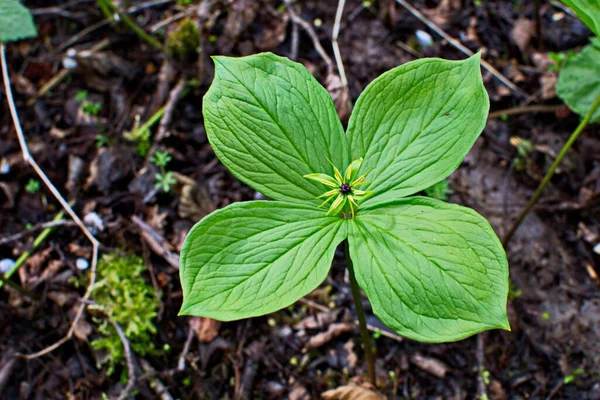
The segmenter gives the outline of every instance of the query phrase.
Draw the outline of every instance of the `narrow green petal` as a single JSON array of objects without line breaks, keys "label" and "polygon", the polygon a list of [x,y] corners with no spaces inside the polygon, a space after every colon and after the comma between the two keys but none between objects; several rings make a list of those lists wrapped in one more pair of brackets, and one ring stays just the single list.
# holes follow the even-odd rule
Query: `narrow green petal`
[{"label": "narrow green petal", "polygon": [[326,197],[333,196],[339,193],[339,189],[332,189],[334,190],[330,190],[319,196],[316,198],[321,198]]},{"label": "narrow green petal", "polygon": [[303,177],[311,180],[316,181],[327,186],[333,187],[337,187],[339,186],[335,180],[330,176],[325,174],[317,173],[311,173],[313,174],[308,174],[303,176]]},{"label": "narrow green petal", "polygon": [[345,175],[346,182],[351,182],[354,178],[358,172],[363,162],[363,158],[362,157],[356,160],[355,160],[350,164],[346,170]]},{"label": "narrow green petal", "polygon": [[346,196],[339,194],[335,201],[332,204],[329,210],[326,215],[336,215],[342,210],[346,203]]},{"label": "narrow green petal", "polygon": [[329,197],[318,206],[318,208],[319,208],[323,206],[333,199],[335,196],[335,194]]}]

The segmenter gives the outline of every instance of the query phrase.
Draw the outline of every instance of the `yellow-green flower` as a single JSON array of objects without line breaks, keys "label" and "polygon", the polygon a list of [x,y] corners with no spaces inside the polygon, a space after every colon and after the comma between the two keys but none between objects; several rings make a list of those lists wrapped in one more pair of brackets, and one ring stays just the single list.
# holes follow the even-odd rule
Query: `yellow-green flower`
[{"label": "yellow-green flower", "polygon": [[333,164],[334,176],[320,173],[316,173],[304,175],[305,178],[316,181],[333,189],[327,191],[317,198],[326,197],[325,201],[318,207],[321,207],[328,203],[335,198],[326,215],[336,215],[348,208],[353,219],[358,208],[358,202],[364,199],[372,193],[372,191],[357,190],[357,187],[368,184],[365,174],[357,178],[356,177],[364,158],[359,158],[351,163],[347,168],[343,176]]}]

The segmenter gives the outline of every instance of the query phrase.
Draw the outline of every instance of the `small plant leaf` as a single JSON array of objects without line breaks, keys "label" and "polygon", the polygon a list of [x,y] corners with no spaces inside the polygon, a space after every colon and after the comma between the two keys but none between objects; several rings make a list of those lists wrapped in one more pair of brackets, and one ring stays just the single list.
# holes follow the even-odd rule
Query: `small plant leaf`
[{"label": "small plant leaf", "polygon": [[28,9],[17,0],[0,0],[0,42],[8,43],[9,42],[27,38],[34,37],[37,35],[37,31],[30,13]]},{"label": "small plant leaf", "polygon": [[[581,52],[568,60],[560,73],[556,88],[558,96],[574,111],[583,117],[588,113],[593,103],[600,94],[600,44],[597,42],[583,48]],[[590,121],[593,122],[600,120],[600,109],[595,112]]]},{"label": "small plant leaf", "polygon": [[406,337],[424,342],[439,342],[459,340],[484,330],[495,328],[509,329],[506,311],[508,288],[508,267],[505,253],[498,238],[487,221],[473,210],[459,206],[424,197],[413,197],[388,203],[360,213],[348,226],[350,254],[354,264],[357,280],[371,302],[375,314],[387,325]]},{"label": "small plant leaf", "polygon": [[581,20],[596,36],[600,36],[600,2],[597,0],[560,0],[574,11]]},{"label": "small plant leaf", "polygon": [[180,314],[200,316],[226,321],[257,316],[276,311],[293,303],[316,288],[326,278],[337,245],[346,238],[346,221],[335,217],[326,217],[322,210],[311,207],[271,201],[252,201],[232,204],[211,214],[195,225],[187,236],[181,252],[180,276],[182,284],[184,300]]},{"label": "small plant leaf", "polygon": [[367,208],[383,202],[411,195],[432,185],[445,178],[457,168],[485,126],[489,108],[489,100],[482,81],[479,63],[481,57],[477,54],[464,61],[450,61],[439,59],[423,59],[411,62],[390,70],[374,80],[360,96],[350,118],[348,132],[353,159],[365,158],[360,171],[369,171],[368,176],[370,183],[364,190],[373,190],[373,194],[360,207]]},{"label": "small plant leaf", "polygon": [[215,56],[215,78],[203,101],[203,112],[208,138],[216,154],[232,173],[242,181],[271,199],[319,205],[316,197],[322,193],[321,184],[302,178],[305,174],[333,172],[329,161],[339,168],[345,168],[349,162],[348,143],[330,95],[302,65],[271,53],[263,53],[239,58]]}]

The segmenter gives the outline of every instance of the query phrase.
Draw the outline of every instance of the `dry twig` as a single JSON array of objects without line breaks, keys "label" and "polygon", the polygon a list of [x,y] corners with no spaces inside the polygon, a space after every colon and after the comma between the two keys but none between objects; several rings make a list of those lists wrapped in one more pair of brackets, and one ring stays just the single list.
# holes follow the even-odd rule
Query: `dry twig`
[{"label": "dry twig", "polygon": [[518,107],[490,112],[488,118],[499,118],[505,115],[515,115],[527,113],[555,113],[562,105],[533,105],[531,106],[526,106]]},{"label": "dry twig", "polygon": [[38,352],[31,354],[18,354],[27,359],[33,359],[49,353],[59,347],[70,339],[73,335],[78,323],[84,312],[87,300],[88,300],[95,282],[98,257],[99,242],[89,230],[56,188],[32,156],[30,152],[22,129],[13,97],[10,82],[4,44],[0,42],[0,58],[3,78],[7,100],[15,129],[17,134],[24,161],[30,164],[47,188],[61,205],[64,210],[73,220],[92,244],[92,255],[89,284],[83,297],[81,300],[81,304],[71,325],[66,335],[60,340]]},{"label": "dry twig", "polygon": [[331,58],[326,52],[322,46],[320,42],[317,34],[309,23],[297,15],[292,6],[291,0],[284,0],[289,14],[291,19],[294,24],[297,24],[303,28],[311,38],[312,41],[315,48],[327,66],[328,74],[333,73],[333,63]]},{"label": "dry twig", "polygon": [[[417,18],[431,29],[441,36],[453,46],[468,56],[472,56],[474,53],[457,40],[453,38],[431,21],[425,17],[422,13],[412,6],[405,0],[394,0],[405,8]],[[486,60],[481,59],[481,65],[511,90],[523,96],[527,96],[529,95],[505,77],[490,64],[485,61]]]},{"label": "dry twig", "polygon": [[345,72],[343,61],[339,47],[338,42],[338,38],[340,30],[341,20],[343,13],[345,4],[345,0],[339,0],[335,18],[335,21],[332,34],[332,45],[334,52],[336,63],[342,84],[343,88],[347,95],[349,108],[351,109],[352,107],[349,91],[348,83]]},{"label": "dry twig", "polygon": [[132,353],[129,341],[125,335],[121,327],[117,322],[111,321],[123,345],[124,356],[126,361],[127,369],[127,373],[128,377],[126,386],[120,394],[117,400],[126,400],[133,388],[136,381],[135,370]]},{"label": "dry twig", "polygon": [[59,220],[57,221],[51,221],[43,223],[37,224],[30,228],[18,233],[0,238],[0,246],[18,240],[35,232],[39,230],[61,226],[73,226],[77,224],[72,221]]}]

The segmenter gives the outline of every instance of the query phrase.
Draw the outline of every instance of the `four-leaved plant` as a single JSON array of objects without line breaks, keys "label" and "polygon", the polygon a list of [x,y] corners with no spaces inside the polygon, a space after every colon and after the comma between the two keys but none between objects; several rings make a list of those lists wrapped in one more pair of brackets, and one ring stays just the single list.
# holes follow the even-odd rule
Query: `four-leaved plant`
[{"label": "four-leaved plant", "polygon": [[267,314],[287,306],[314,290],[327,276],[336,247],[346,239],[355,277],[381,320],[403,336],[426,342],[455,341],[490,328],[509,329],[506,313],[508,270],[504,249],[487,221],[471,209],[425,197],[408,197],[442,180],[457,168],[485,125],[490,103],[481,78],[478,54],[464,61],[421,59],[390,70],[373,81],[359,97],[345,133],[329,94],[302,65],[267,52],[242,58],[215,57],[216,76],[202,103],[207,136],[217,156],[237,178],[275,201],[251,201],[232,204],[207,216],[192,228],[182,248],[180,273],[184,298],[181,314],[202,316],[220,320],[233,320]]}]

